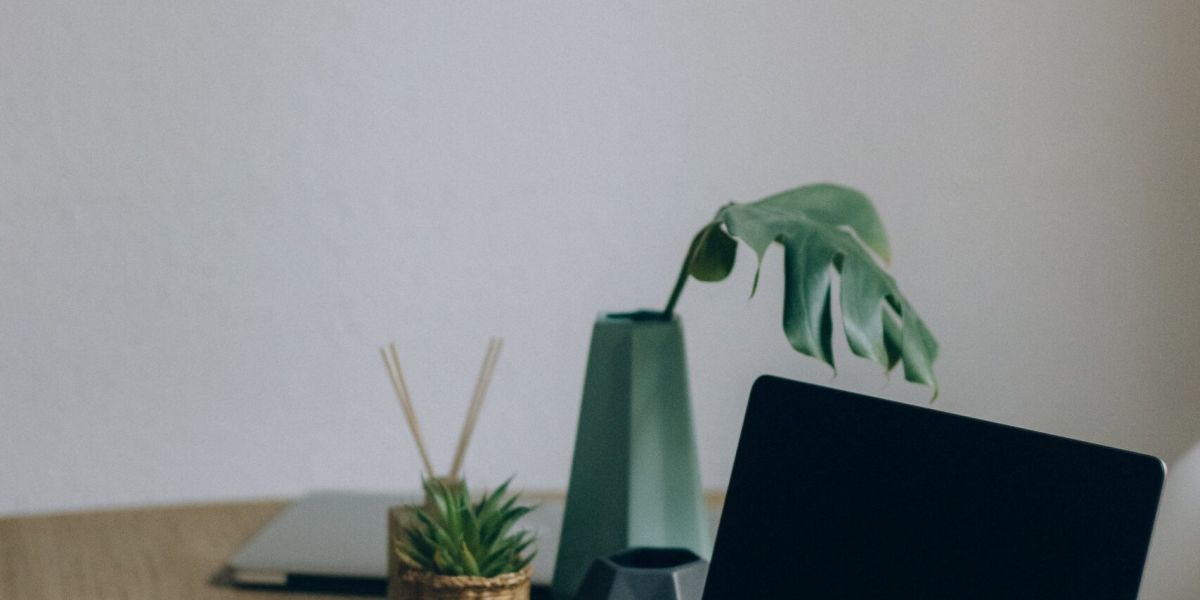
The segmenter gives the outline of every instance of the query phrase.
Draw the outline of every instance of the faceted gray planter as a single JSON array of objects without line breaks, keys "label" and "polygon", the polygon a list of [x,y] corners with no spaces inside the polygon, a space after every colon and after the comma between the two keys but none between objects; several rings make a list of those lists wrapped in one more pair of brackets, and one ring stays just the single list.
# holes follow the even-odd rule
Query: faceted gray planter
[{"label": "faceted gray planter", "polygon": [[595,560],[581,584],[574,600],[701,600],[707,573],[708,563],[689,550],[677,548],[634,548],[603,559]]}]

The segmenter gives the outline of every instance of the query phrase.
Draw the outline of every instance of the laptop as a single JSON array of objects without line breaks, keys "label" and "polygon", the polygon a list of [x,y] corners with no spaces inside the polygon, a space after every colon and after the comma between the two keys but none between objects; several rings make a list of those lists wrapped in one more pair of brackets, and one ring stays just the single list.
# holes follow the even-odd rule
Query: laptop
[{"label": "laptop", "polygon": [[703,598],[709,600],[749,598],[1047,600],[1135,600],[1165,473],[1164,463],[1154,457],[765,375],[755,383],[750,397]]},{"label": "laptop", "polygon": [[311,493],[290,505],[240,549],[227,566],[226,575],[230,583],[243,586],[288,588],[315,591],[333,591],[383,596],[386,592],[387,554],[387,512],[389,507],[413,500],[394,494],[323,491]]}]

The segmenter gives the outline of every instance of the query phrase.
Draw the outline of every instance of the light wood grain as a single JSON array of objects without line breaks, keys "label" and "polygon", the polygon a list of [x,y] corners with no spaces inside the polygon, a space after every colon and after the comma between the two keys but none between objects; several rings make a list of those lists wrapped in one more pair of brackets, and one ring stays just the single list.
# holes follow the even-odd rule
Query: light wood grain
[{"label": "light wood grain", "polygon": [[338,596],[327,596],[242,590],[212,583],[226,561],[243,542],[283,508],[287,502],[262,502],[113,511],[0,519],[0,598],[37,600],[120,599],[283,599],[298,600]]}]

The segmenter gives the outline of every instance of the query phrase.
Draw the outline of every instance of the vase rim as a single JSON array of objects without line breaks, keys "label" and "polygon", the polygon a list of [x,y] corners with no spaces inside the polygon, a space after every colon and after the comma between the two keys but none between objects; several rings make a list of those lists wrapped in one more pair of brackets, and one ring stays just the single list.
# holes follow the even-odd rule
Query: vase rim
[{"label": "vase rim", "polygon": [[678,313],[672,314],[669,318],[665,317],[662,311],[647,309],[639,309],[641,310],[629,311],[603,312],[599,313],[598,320],[603,321],[639,323],[677,323],[680,319]]},{"label": "vase rim", "polygon": [[611,556],[605,559],[624,570],[649,571],[668,571],[682,569],[704,560],[690,549],[673,547],[633,547]]}]

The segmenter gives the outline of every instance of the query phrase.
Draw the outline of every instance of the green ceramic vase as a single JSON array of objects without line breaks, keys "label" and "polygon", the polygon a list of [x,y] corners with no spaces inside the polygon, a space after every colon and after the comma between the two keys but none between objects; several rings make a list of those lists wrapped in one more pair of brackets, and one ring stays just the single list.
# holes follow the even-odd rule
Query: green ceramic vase
[{"label": "green ceramic vase", "polygon": [[593,560],[636,546],[686,548],[707,559],[712,554],[694,439],[682,329],[678,316],[668,321],[653,313],[601,314],[594,323],[563,523],[553,582],[554,597],[563,600],[571,599]]}]

